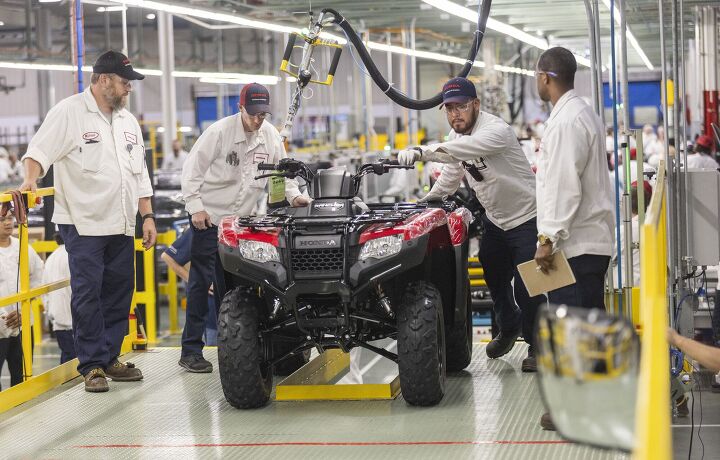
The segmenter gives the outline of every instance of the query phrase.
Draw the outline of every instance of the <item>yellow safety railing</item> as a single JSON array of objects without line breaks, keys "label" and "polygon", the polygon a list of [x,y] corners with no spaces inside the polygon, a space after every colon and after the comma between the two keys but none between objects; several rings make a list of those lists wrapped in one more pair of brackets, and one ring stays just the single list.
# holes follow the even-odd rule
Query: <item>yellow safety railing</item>
[{"label": "yellow safety railing", "polygon": [[[20,303],[21,327],[23,332],[22,337],[24,379],[27,379],[32,376],[32,353],[26,350],[32,350],[31,324],[30,323],[32,306],[31,300],[55,290],[69,286],[69,280],[63,280],[39,286],[31,289],[30,284],[28,238],[28,225],[18,223],[18,238],[20,242],[19,255],[19,277],[20,289],[18,293],[0,298],[0,307]],[[34,193],[26,192],[29,207],[35,207],[36,197],[50,196],[54,194],[54,188],[40,188]],[[12,202],[12,195],[3,192],[0,196],[0,203]]]},{"label": "yellow safety railing", "polygon": [[[33,337],[28,333],[22,334],[22,342],[25,380],[33,376],[32,365],[32,354],[24,350],[32,350],[32,340],[39,344],[42,339],[42,314],[40,296],[70,285],[69,279],[61,280],[31,288],[29,269],[29,241],[27,224],[18,224],[18,235],[20,243],[19,254],[19,267],[20,289],[17,293],[0,298],[0,307],[20,303],[21,325],[22,331],[33,331]],[[154,247],[146,251],[142,246],[142,240],[135,239],[135,250],[142,253],[144,267],[143,278],[145,288],[141,291],[136,290],[133,295],[132,312],[137,304],[144,304],[146,308],[145,317],[147,340],[151,343],[157,342],[155,274]],[[168,270],[168,283],[161,285],[163,291],[168,297],[170,309],[170,332],[178,332],[178,308],[177,279],[175,273]],[[53,241],[36,241],[31,244],[37,253],[48,253],[54,251],[59,246]],[[29,207],[35,207],[35,198],[54,195],[54,188],[38,188],[35,194],[27,192]],[[158,235],[158,243],[169,245],[175,240],[176,231],[172,230]],[[12,196],[6,193],[0,193],[0,203],[12,201]],[[31,329],[31,315],[34,323]]]},{"label": "yellow safety railing", "polygon": [[668,407],[670,395],[670,377],[668,344],[666,338],[666,330],[668,325],[667,276],[667,265],[666,188],[664,162],[659,165],[657,184],[650,203],[641,232],[641,268],[640,311],[641,325],[643,330],[642,339],[640,370],[636,406],[636,444],[632,457],[637,460],[670,460],[672,452],[670,411]]}]

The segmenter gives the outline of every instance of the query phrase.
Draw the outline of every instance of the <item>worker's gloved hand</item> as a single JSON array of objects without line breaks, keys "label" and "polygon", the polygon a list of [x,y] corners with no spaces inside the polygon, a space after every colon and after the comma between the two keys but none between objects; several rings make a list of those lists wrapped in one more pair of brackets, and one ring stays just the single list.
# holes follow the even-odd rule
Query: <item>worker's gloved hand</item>
[{"label": "worker's gloved hand", "polygon": [[408,149],[401,150],[398,154],[398,161],[399,165],[404,166],[409,166],[413,165],[415,161],[418,161],[421,157],[421,153],[419,150],[412,148]]},{"label": "worker's gloved hand", "polygon": [[12,311],[4,318],[5,320],[5,326],[11,329],[15,329],[20,327],[21,318],[17,311]]}]

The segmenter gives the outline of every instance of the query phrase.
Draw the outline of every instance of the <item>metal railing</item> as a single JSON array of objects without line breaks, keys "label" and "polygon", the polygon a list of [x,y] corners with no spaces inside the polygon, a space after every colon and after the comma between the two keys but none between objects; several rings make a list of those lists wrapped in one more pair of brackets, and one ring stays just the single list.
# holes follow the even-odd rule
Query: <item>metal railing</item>
[{"label": "metal railing", "polygon": [[670,460],[672,453],[671,424],[669,404],[670,392],[670,372],[668,344],[666,338],[666,331],[668,327],[668,299],[667,295],[668,259],[667,226],[666,209],[667,191],[664,162],[660,162],[657,184],[651,199],[644,223],[641,228],[641,262],[640,315],[642,328],[640,372],[636,405],[636,444],[632,457],[637,460]]},{"label": "metal railing", "polygon": [[[33,376],[32,357],[32,341],[39,344],[42,340],[42,303],[39,298],[44,294],[70,286],[70,279],[61,280],[34,287],[30,287],[29,256],[30,245],[38,253],[50,253],[59,247],[54,241],[36,241],[30,244],[27,224],[18,223],[19,255],[19,292],[0,298],[0,307],[20,303],[21,331],[33,331],[33,336],[29,333],[22,333],[23,364],[25,380]],[[157,293],[155,287],[155,248],[145,250],[142,246],[142,239],[135,239],[135,252],[142,252],[144,289],[134,291],[130,312],[134,311],[137,304],[145,304],[145,325],[148,343],[157,343]],[[178,304],[177,277],[173,271],[168,269],[168,281],[158,285],[158,291],[168,296],[170,333],[178,333]],[[29,207],[35,207],[35,198],[54,195],[54,188],[40,188],[34,193],[26,192]],[[175,239],[177,234],[173,229],[158,235],[158,244],[170,245]],[[12,198],[10,194],[0,192],[0,203],[10,202]],[[34,322],[31,329],[31,316]]]}]

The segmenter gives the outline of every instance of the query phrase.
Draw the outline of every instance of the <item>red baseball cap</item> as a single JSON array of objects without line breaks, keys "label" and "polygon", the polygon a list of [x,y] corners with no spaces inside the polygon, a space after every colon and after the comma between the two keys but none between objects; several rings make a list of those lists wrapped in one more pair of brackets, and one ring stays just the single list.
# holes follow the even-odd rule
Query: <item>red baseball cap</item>
[{"label": "red baseball cap", "polygon": [[696,141],[696,145],[697,145],[710,149],[713,147],[713,140],[710,136],[706,135],[701,135]]},{"label": "red baseball cap", "polygon": [[239,104],[244,107],[248,114],[252,115],[256,115],[260,113],[270,113],[270,97],[268,89],[264,86],[256,83],[252,83],[244,86],[241,91]]},{"label": "red baseball cap", "polygon": [[[646,201],[648,198],[652,196],[653,189],[652,188],[651,184],[646,180],[644,180],[643,183],[644,193]],[[631,187],[637,188],[638,183],[636,182],[638,181],[635,181],[631,183]]]}]

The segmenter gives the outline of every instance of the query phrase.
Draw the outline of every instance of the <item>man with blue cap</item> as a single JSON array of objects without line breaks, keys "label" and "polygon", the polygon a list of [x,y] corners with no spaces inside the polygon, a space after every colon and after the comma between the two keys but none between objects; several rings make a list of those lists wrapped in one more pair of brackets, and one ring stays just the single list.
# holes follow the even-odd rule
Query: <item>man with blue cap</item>
[{"label": "man with blue cap", "polygon": [[398,157],[399,164],[410,165],[417,161],[432,161],[444,164],[440,176],[430,191],[422,200],[429,201],[442,199],[454,193],[466,177],[486,211],[482,218],[484,232],[480,246],[479,257],[484,270],[484,277],[494,302],[494,312],[500,333],[486,346],[487,357],[498,358],[508,353],[521,333],[529,345],[528,358],[522,362],[522,371],[535,372],[533,328],[538,306],[544,301],[543,295],[530,298],[516,268],[518,264],[532,260],[535,254],[537,239],[535,189],[535,177],[512,128],[500,118],[481,111],[474,84],[465,78],[456,77],[443,85],[443,110],[452,129],[446,142],[414,147],[400,151]]}]

